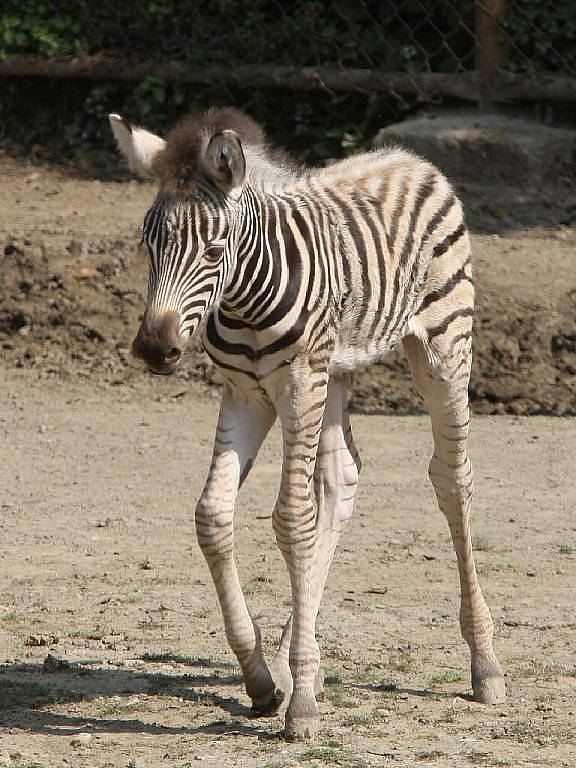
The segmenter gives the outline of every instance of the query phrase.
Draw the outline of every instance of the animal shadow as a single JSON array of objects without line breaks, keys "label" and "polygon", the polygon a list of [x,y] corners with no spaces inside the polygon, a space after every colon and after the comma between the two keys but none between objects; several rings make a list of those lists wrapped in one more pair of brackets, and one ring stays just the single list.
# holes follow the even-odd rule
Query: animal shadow
[{"label": "animal shadow", "polygon": [[[255,715],[235,694],[227,695],[221,690],[226,687],[241,689],[244,679],[234,672],[234,666],[207,659],[196,659],[165,654],[157,656],[147,654],[140,659],[148,664],[163,663],[193,668],[193,672],[176,674],[146,669],[129,669],[121,667],[104,667],[99,659],[69,663],[48,655],[43,663],[20,663],[0,665],[0,726],[25,730],[32,733],[69,736],[89,729],[94,733],[196,734],[219,734],[234,733],[269,739],[277,736],[255,719]],[[217,717],[202,725],[167,725],[148,721],[141,714],[156,696],[173,701],[194,703],[211,717],[219,710],[229,717]],[[65,703],[94,702],[90,712],[85,715],[63,714],[53,710]]]}]

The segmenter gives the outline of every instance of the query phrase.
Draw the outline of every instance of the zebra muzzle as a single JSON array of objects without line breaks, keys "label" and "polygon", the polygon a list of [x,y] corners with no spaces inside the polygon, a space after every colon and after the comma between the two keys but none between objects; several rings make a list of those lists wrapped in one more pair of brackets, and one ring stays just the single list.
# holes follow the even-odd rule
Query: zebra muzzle
[{"label": "zebra muzzle", "polygon": [[151,312],[147,310],[144,315],[139,331],[132,345],[132,352],[135,357],[143,360],[151,372],[166,375],[174,372],[183,354],[182,343],[179,331],[180,319],[178,313],[174,311],[162,313]]}]

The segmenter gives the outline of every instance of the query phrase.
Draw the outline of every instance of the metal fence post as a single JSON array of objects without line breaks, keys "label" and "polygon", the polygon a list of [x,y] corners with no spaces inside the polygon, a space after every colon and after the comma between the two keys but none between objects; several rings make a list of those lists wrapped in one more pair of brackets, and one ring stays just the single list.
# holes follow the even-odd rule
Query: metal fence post
[{"label": "metal fence post", "polygon": [[480,78],[480,105],[485,106],[493,102],[494,86],[500,71],[506,65],[506,39],[501,21],[506,9],[506,0],[475,0],[475,62]]}]

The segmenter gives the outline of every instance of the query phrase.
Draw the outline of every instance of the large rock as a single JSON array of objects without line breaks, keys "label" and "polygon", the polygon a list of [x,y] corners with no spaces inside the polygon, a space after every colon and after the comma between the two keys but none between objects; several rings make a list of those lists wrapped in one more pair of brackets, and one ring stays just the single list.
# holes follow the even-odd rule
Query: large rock
[{"label": "large rock", "polygon": [[472,110],[461,110],[449,112],[432,113],[383,128],[374,139],[373,146],[401,145],[414,151],[431,161],[451,178],[502,181],[515,184],[537,184],[556,183],[559,177],[573,163],[576,150],[576,131],[548,126],[528,119]]}]

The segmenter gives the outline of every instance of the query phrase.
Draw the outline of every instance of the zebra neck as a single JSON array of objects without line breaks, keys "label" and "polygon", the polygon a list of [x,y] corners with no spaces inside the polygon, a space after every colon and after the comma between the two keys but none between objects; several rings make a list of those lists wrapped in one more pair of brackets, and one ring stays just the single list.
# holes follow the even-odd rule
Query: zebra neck
[{"label": "zebra neck", "polygon": [[286,204],[280,198],[249,188],[245,191],[242,215],[238,223],[238,228],[235,265],[220,305],[220,312],[231,318],[235,317],[244,325],[257,326],[262,324],[269,315],[275,311],[282,300],[285,289],[286,276],[293,271],[287,263],[287,254],[283,243],[284,213],[283,208]]}]

